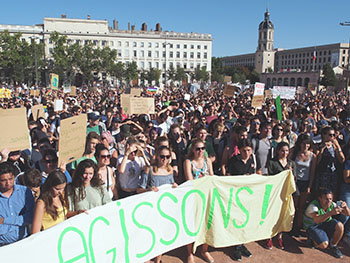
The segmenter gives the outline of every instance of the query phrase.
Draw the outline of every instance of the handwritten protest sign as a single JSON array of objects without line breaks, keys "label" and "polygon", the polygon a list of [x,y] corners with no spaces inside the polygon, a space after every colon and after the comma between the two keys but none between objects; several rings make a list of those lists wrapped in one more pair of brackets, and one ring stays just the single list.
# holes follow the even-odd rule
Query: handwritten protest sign
[{"label": "handwritten protest sign", "polygon": [[129,113],[132,114],[154,114],[155,112],[155,107],[154,98],[134,97],[130,97],[130,109]]},{"label": "handwritten protest sign", "polygon": [[227,82],[225,83],[230,82],[232,81],[232,76],[224,76],[224,82]]},{"label": "handwritten protest sign", "polygon": [[305,94],[306,92],[306,88],[302,86],[298,86],[296,92],[296,94]]},{"label": "handwritten protest sign", "polygon": [[272,90],[273,98],[276,99],[280,94],[280,98],[282,99],[293,100],[295,99],[296,87],[282,86],[274,86]]},{"label": "handwritten protest sign", "polygon": [[0,88],[0,98],[11,98],[11,93],[13,92],[9,89],[5,88]]},{"label": "handwritten protest sign", "polygon": [[41,104],[37,104],[39,105],[35,105],[31,107],[31,109],[34,122],[35,121],[39,118],[41,117],[45,119],[46,118],[44,108],[45,107]]},{"label": "handwritten protest sign", "polygon": [[70,93],[71,91],[71,85],[69,83],[65,83],[63,87],[63,92],[66,93]]},{"label": "handwritten protest sign", "polygon": [[69,118],[61,120],[60,128],[59,149],[59,163],[64,162],[69,163],[78,159],[83,156],[85,148],[86,131],[87,123],[87,117],[85,113],[80,115]]},{"label": "handwritten protest sign", "polygon": [[64,104],[62,99],[58,99],[54,100],[54,110],[55,112],[62,111],[63,109]]},{"label": "handwritten protest sign", "polygon": [[184,100],[185,100],[189,101],[190,99],[190,94],[185,94],[184,96]]},{"label": "handwritten protest sign", "polygon": [[0,150],[7,148],[12,151],[30,149],[30,141],[27,123],[26,108],[16,108],[12,109],[0,110],[0,121],[3,125],[2,129],[0,129]]},{"label": "handwritten protest sign", "polygon": [[158,192],[149,192],[112,202],[69,219],[47,230],[37,233],[22,241],[9,245],[0,248],[3,262],[22,262],[33,261],[37,263],[56,262],[118,262],[133,263],[144,262],[166,252],[195,241],[194,249],[201,244],[206,243],[214,247],[226,247],[270,238],[283,231],[289,231],[292,226],[294,210],[292,194],[295,190],[295,185],[292,173],[287,170],[275,176],[264,176],[258,175],[226,177],[209,176],[185,183],[174,189],[169,186],[161,186]]},{"label": "handwritten protest sign", "polygon": [[264,93],[265,85],[264,83],[260,83],[256,82],[255,85],[253,97],[252,102],[252,107],[257,108],[261,108],[264,100]]},{"label": "handwritten protest sign", "polygon": [[237,87],[233,85],[227,84],[224,89],[224,91],[223,91],[225,96],[234,96],[235,92],[238,88]]},{"label": "handwritten protest sign", "polygon": [[121,94],[120,99],[121,97],[121,102],[120,102],[123,112],[124,113],[128,114],[130,111],[130,99],[131,95],[129,94]]},{"label": "handwritten protest sign", "polygon": [[57,74],[51,73],[50,74],[50,85],[51,89],[56,89],[57,91],[59,84],[59,76]]}]

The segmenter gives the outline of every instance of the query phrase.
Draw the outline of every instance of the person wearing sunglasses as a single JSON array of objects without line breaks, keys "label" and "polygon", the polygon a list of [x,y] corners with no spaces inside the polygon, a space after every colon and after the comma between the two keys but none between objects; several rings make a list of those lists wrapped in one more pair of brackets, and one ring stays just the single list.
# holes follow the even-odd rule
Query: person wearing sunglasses
[{"label": "person wearing sunglasses", "polygon": [[[193,140],[189,153],[186,160],[184,162],[184,168],[185,176],[186,180],[192,180],[200,178],[206,176],[213,176],[213,171],[212,164],[210,159],[205,157],[204,153],[205,151],[205,142],[199,138]],[[208,251],[208,245],[203,243],[202,247],[202,251],[201,256],[208,262],[213,263],[214,260]],[[195,261],[193,250],[193,243],[187,245],[188,258],[187,261],[189,263],[194,263]]]},{"label": "person wearing sunglasses", "polygon": [[337,198],[338,196],[338,180],[341,175],[341,171],[340,166],[345,162],[345,157],[339,144],[336,138],[336,134],[334,129],[330,126],[325,126],[321,131],[322,141],[320,145],[317,153],[316,170],[316,179],[315,177],[316,185],[316,190],[323,188],[327,188],[331,190]]},{"label": "person wearing sunglasses", "polygon": [[119,182],[120,186],[119,193],[119,198],[123,198],[131,196],[135,194],[138,187],[141,174],[145,166],[151,166],[143,150],[138,141],[135,137],[132,136],[127,139],[125,154],[123,155],[119,155],[117,162],[117,168],[119,175]]},{"label": "person wearing sunglasses", "polygon": [[273,126],[272,133],[272,137],[270,141],[271,141],[272,154],[271,158],[273,158],[273,152],[275,151],[278,144],[283,141],[288,143],[288,141],[284,136],[284,129],[282,125],[280,124],[275,124],[277,125]]},{"label": "person wearing sunglasses", "polygon": [[41,172],[42,176],[42,183],[43,185],[48,175],[52,172],[56,170],[60,170],[65,174],[67,181],[68,184],[72,182],[72,178],[68,171],[66,169],[66,164],[64,163],[60,163],[59,167],[58,164],[58,159],[57,154],[55,150],[51,148],[48,148],[43,151],[41,160],[35,163],[34,168],[38,169]]},{"label": "person wearing sunglasses", "polygon": [[112,156],[107,148],[104,144],[97,144],[96,147],[95,156],[98,163],[97,162],[98,170],[98,174],[103,182],[106,189],[109,194],[109,195],[112,200],[116,200],[118,199],[118,195],[116,187],[115,179],[114,174],[112,167],[110,167],[110,161]]}]

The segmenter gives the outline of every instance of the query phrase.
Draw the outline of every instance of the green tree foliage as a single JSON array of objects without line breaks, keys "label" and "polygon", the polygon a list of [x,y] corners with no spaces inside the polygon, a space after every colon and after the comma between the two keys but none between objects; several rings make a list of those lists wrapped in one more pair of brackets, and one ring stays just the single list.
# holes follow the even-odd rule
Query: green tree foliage
[{"label": "green tree foliage", "polygon": [[176,71],[174,67],[172,66],[170,66],[166,73],[167,77],[167,80],[175,81],[176,79]]},{"label": "green tree foliage", "polygon": [[43,44],[38,44],[37,41],[31,41],[31,43],[26,42],[21,40],[21,33],[11,34],[7,31],[4,32],[0,33],[0,75],[1,79],[9,83],[18,82],[27,82],[30,84],[35,81],[35,52],[37,57],[38,74],[41,67],[43,67]]},{"label": "green tree foliage", "polygon": [[323,76],[321,80],[320,84],[325,86],[327,88],[329,86],[336,86],[338,81],[335,74],[334,70],[332,68],[329,63],[327,63],[324,68],[323,72]]},{"label": "green tree foliage", "polygon": [[175,80],[178,81],[182,81],[186,78],[186,74],[184,68],[180,67],[179,66],[176,70],[175,76]]},{"label": "green tree foliage", "polygon": [[159,81],[161,74],[161,70],[155,68],[151,68],[147,73],[146,77],[149,84],[151,84],[153,80],[154,81],[155,81],[157,85],[159,82]]},{"label": "green tree foliage", "polygon": [[212,57],[212,81],[223,82],[224,78],[224,71],[222,63],[222,59],[220,58]]},{"label": "green tree foliage", "polygon": [[135,61],[134,61],[130,63],[129,63],[126,68],[125,78],[128,82],[132,80],[136,80],[138,77],[138,72],[137,65]]}]

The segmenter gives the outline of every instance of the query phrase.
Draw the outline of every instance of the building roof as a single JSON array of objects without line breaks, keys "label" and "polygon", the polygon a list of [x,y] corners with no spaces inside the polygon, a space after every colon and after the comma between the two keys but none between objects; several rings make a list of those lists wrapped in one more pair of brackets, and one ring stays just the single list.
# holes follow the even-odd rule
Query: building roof
[{"label": "building roof", "polygon": [[259,29],[274,29],[274,26],[270,20],[270,12],[269,14],[268,9],[265,13],[265,16],[264,21],[262,21],[259,25]]}]

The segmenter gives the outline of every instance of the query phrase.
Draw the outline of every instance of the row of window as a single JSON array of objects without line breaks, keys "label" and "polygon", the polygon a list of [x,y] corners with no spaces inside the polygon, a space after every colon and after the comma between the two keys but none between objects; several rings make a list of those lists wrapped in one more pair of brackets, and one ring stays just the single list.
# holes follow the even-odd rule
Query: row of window
[{"label": "row of window", "polygon": [[[181,52],[177,51],[178,52],[168,51],[170,52],[163,51],[162,53],[162,57],[165,58],[187,58],[194,59],[195,57],[195,52],[182,52],[182,56],[181,57]],[[147,53],[147,58],[159,58],[160,56],[160,52],[158,51],[150,51],[150,50],[146,52],[143,50],[138,51],[133,49],[132,53],[131,53],[133,57],[139,57],[144,58]],[[129,50],[125,50],[123,51],[118,49],[117,52],[117,56],[121,58],[124,53],[124,57],[128,57],[131,55],[130,54]],[[206,59],[209,57],[208,56],[207,52],[204,52],[202,57],[202,53],[198,52],[196,54],[196,58],[199,59],[204,58],[202,59]]]},{"label": "row of window", "polygon": [[[172,67],[175,68],[175,64],[173,62],[169,62],[167,68],[165,63],[162,64],[162,68],[160,68],[160,66],[159,62],[153,62],[155,63],[150,62],[146,63],[142,61],[138,63],[138,67],[141,69],[147,69],[154,68],[158,69],[167,70]],[[178,68],[182,67],[185,69],[191,69],[204,67],[207,68],[207,63],[200,64],[200,63],[195,64],[193,63],[188,63],[190,64],[184,63],[182,64],[178,62],[177,64],[176,62],[176,68]]]},{"label": "row of window", "polygon": [[[171,49],[175,48],[179,49],[182,47],[183,49],[187,49],[187,48],[191,49],[195,49],[195,45],[193,44],[190,45],[186,44],[182,44],[164,43],[154,42],[156,43],[150,42],[133,42],[125,41],[124,44],[125,47],[128,47],[132,45],[132,47],[144,47],[147,45],[148,48],[152,48],[152,46],[156,48],[159,48],[161,44],[163,48],[167,47]],[[117,44],[118,47],[122,47],[123,46],[123,42],[122,41],[118,41]],[[202,49],[202,46],[200,45],[196,45],[197,50],[198,49]],[[207,45],[203,45],[203,49],[205,50],[209,47]]]},{"label": "row of window", "polygon": [[[281,57],[282,59],[293,58],[309,57],[313,57],[314,53],[314,52],[308,52],[306,53],[298,54],[294,54],[282,55]],[[326,51],[326,50],[322,51],[316,51],[315,53],[316,57],[319,56],[321,56],[331,55],[331,50]],[[343,50],[343,51],[345,55],[346,50]]]}]

